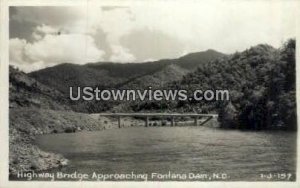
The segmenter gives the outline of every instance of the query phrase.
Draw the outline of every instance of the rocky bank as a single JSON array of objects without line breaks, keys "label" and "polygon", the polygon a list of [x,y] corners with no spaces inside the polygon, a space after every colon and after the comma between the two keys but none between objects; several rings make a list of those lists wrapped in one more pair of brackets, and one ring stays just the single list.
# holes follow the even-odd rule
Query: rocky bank
[{"label": "rocky bank", "polygon": [[[26,107],[24,108],[11,108],[9,118],[10,122],[9,135],[9,171],[10,175],[16,174],[19,171],[32,171],[30,170],[39,171],[62,166],[67,164],[68,160],[61,155],[43,151],[33,144],[36,136],[37,135],[45,134],[68,133],[80,131],[98,131],[113,128],[117,128],[117,121],[111,118],[102,117],[100,118],[95,114],[87,114],[68,111],[61,111]],[[124,127],[142,125],[142,120],[133,120],[128,118],[123,120]]]}]

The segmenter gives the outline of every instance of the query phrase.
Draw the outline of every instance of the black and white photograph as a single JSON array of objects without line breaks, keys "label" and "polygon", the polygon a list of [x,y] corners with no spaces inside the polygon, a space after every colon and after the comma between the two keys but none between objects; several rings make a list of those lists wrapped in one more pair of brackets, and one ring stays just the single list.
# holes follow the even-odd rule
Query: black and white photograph
[{"label": "black and white photograph", "polygon": [[9,182],[93,182],[97,185],[106,182],[191,182],[195,183],[232,182],[297,182],[297,152],[296,57],[298,1],[266,0],[178,1],[129,1],[132,3],[90,3],[86,0],[84,5],[7,5],[8,45],[8,60],[6,64],[8,72],[8,108],[3,110],[8,111],[8,145],[7,178]]}]

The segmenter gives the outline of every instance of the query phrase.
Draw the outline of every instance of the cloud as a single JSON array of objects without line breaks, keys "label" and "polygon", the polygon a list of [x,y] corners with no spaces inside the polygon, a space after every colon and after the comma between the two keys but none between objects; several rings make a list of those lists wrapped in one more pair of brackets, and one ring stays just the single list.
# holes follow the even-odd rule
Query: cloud
[{"label": "cloud", "polygon": [[45,67],[44,62],[40,61],[34,62],[30,61],[26,56],[26,48],[27,44],[26,40],[22,39],[14,38],[9,41],[9,49],[10,64],[17,67],[26,72],[30,72],[31,71],[40,69]]},{"label": "cloud", "polygon": [[55,28],[54,27],[43,24],[44,25],[38,26],[37,26],[35,30],[32,34],[32,38],[37,41],[38,40],[40,40],[48,34],[58,34],[59,31],[60,33],[59,29]]},{"label": "cloud", "polygon": [[44,25],[38,26],[37,25],[36,32],[47,34],[54,34],[58,32],[58,29],[55,28],[51,26],[43,24]]},{"label": "cloud", "polygon": [[35,34],[38,36],[36,41],[30,43],[23,39],[13,38],[15,39],[10,39],[10,62],[15,65],[20,65],[24,67],[27,65],[26,71],[32,71],[38,68],[56,65],[56,64],[69,62],[79,64],[83,64],[89,62],[93,62],[103,60],[102,57],[106,53],[98,49],[93,38],[89,35],[77,34],[47,34],[53,31],[50,27],[44,27],[40,27],[36,29],[35,33],[42,32],[41,35]]},{"label": "cloud", "polygon": [[60,35],[47,35],[42,39],[36,42],[32,43],[28,43],[25,48],[27,56],[34,61],[43,60],[47,62],[53,63],[58,62],[58,63],[65,62],[72,62],[80,64],[85,63],[91,61],[95,61],[100,60],[104,53],[95,47],[94,39],[89,36],[85,35],[75,34],[62,34]]},{"label": "cloud", "polygon": [[10,39],[9,44],[9,52],[10,62],[15,62],[13,63],[21,64],[23,62],[24,54],[24,48],[26,45],[26,40],[22,39],[14,38],[15,39]]},{"label": "cloud", "polygon": [[[131,53],[134,54],[138,62],[139,61],[154,60],[163,59],[171,57],[178,57],[182,55],[186,45],[176,38],[164,33],[161,31],[146,29],[141,30],[135,30],[124,36],[120,40],[122,45],[130,49]],[[141,46],[145,47],[141,50]]]},{"label": "cloud", "polygon": [[121,46],[116,45],[112,45],[114,46],[111,46],[112,52],[112,54],[110,58],[110,61],[115,62],[125,62],[129,63],[130,62],[134,62],[136,58],[135,57],[135,56],[130,53],[129,50]]},{"label": "cloud", "polygon": [[[95,6],[91,4],[81,7],[12,7],[10,19],[11,53],[11,60],[15,63],[33,65],[47,66],[63,62],[82,63],[93,60],[97,61],[140,62],[148,59],[175,58],[185,53],[214,49],[226,53],[230,53],[243,50],[259,43],[267,43],[278,48],[285,39],[296,36],[296,24],[295,20],[297,7],[296,1],[237,1],[231,2],[221,1],[199,1],[191,3],[179,3],[173,2],[129,4],[121,7],[115,6]],[[86,51],[85,46],[89,47]]]},{"label": "cloud", "polygon": [[10,54],[11,64],[27,66],[26,71],[31,71],[37,68],[51,66],[65,62],[69,62],[79,64],[83,64],[89,62],[96,62],[103,61],[104,57],[108,60],[116,62],[131,62],[135,61],[135,56],[129,52],[131,51],[120,44],[120,38],[129,31],[131,27],[128,28],[126,33],[124,28],[120,29],[118,25],[119,20],[130,25],[131,21],[124,17],[123,13],[127,11],[127,7],[115,7],[111,9],[101,9],[101,7],[91,7],[91,11],[76,7],[49,7],[20,7],[15,10],[13,15],[11,15],[11,20],[21,23],[35,23],[36,25],[34,29],[31,28],[31,36],[27,38],[23,39],[15,37],[11,39],[10,52],[18,48],[19,54],[13,52]]},{"label": "cloud", "polygon": [[[133,19],[128,7],[114,7],[108,10],[106,6],[104,10],[102,6],[102,9],[96,8],[90,12],[89,19],[88,28],[92,28],[88,31],[93,35],[97,35],[95,33],[100,32],[98,31],[105,33],[105,40],[109,46],[109,55],[108,60],[115,62],[134,62],[136,59],[135,55],[131,53],[131,51],[123,45],[122,46],[121,39],[125,34],[130,34],[135,27]],[[95,15],[95,13],[98,14],[100,15]]]},{"label": "cloud", "polygon": [[[278,48],[286,38],[294,37],[296,32],[296,25],[293,18],[297,16],[295,2],[291,1],[274,1],[270,2],[266,1],[241,1],[233,3],[229,3],[224,1],[215,1],[207,2],[200,1],[192,4],[186,3],[156,3],[128,6],[127,8],[113,9],[107,11],[98,10],[98,7],[89,7],[89,20],[90,28],[101,28],[106,34],[106,40],[111,45],[121,46],[127,49],[132,55],[136,57],[136,61],[143,61],[143,58],[176,58],[180,54],[187,52],[204,51],[202,50],[213,49],[226,53],[232,53],[236,51],[240,51],[260,43],[267,43]],[[139,31],[145,31],[144,35],[139,33]],[[157,41],[157,46],[155,47],[154,41]],[[165,54],[159,54],[158,50]]]},{"label": "cloud", "polygon": [[76,23],[77,21],[81,19],[86,15],[86,11],[84,8],[76,6],[72,7],[73,6],[66,7],[68,6],[62,6],[58,7],[52,6],[53,7],[43,6],[29,6],[27,7],[11,7],[9,11],[13,13],[9,16],[11,20],[15,20],[21,22],[28,22],[38,24],[42,24],[56,26],[62,26]]}]

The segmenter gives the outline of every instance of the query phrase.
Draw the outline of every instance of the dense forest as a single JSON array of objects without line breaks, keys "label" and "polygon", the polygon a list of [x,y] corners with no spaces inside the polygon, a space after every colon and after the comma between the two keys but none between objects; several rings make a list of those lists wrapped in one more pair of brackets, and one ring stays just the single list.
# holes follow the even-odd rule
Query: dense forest
[{"label": "dense forest", "polygon": [[[97,87],[101,89],[144,89],[150,86],[158,88],[167,83],[180,80],[188,73],[193,71],[200,65],[224,56],[224,54],[213,50],[206,50],[206,51],[191,53],[176,59],[164,59],[155,61],[136,63],[120,63],[102,62],[90,63],[83,65],[81,65],[66,63],[29,73],[28,76],[40,83],[48,86],[60,92],[64,95],[65,100],[69,100],[69,87],[82,87],[86,86]],[[133,110],[129,107],[133,102],[115,101],[81,101],[69,101],[69,105],[73,110],[78,112],[93,113],[101,112],[109,110],[116,110],[116,106],[121,111]]]},{"label": "dense forest", "polygon": [[221,126],[225,128],[252,129],[258,130],[261,129],[281,129],[294,130],[297,128],[296,115],[295,64],[295,53],[296,43],[294,39],[289,39],[280,49],[276,49],[268,45],[259,45],[246,50],[243,52],[238,52],[228,56],[209,62],[200,65],[195,72],[190,73],[184,76],[182,80],[173,82],[162,87],[170,89],[184,89],[191,91],[198,89],[206,90],[207,89],[227,89],[230,93],[230,101],[216,101],[212,102],[194,101],[162,101],[158,102],[152,101],[147,101],[131,104],[131,108],[136,111],[146,110],[192,112],[200,112],[205,113],[214,111],[218,113]]}]

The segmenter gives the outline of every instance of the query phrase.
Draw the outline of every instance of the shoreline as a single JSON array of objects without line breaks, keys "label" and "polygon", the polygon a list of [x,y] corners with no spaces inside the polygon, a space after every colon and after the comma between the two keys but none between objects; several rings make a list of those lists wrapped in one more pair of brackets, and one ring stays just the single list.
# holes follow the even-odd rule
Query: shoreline
[{"label": "shoreline", "polygon": [[70,111],[59,111],[42,109],[32,108],[14,108],[10,109],[9,120],[10,118],[9,138],[9,176],[15,175],[21,171],[40,171],[67,165],[68,159],[59,154],[51,152],[44,151],[34,144],[37,135],[51,134],[75,132],[81,130],[93,131],[100,130],[104,130],[104,128],[99,122],[88,116],[88,114],[78,113]]},{"label": "shoreline", "polygon": [[[117,118],[100,116],[96,114],[87,114],[70,111],[60,111],[32,108],[19,108],[15,109],[10,109],[10,120],[9,139],[10,145],[9,152],[9,179],[14,181],[23,180],[17,177],[17,172],[39,172],[62,167],[68,165],[69,160],[59,153],[55,153],[43,150],[37,146],[35,140],[37,136],[48,134],[75,133],[85,131],[99,131],[132,127],[145,127],[145,121],[142,119],[138,119],[131,117],[126,117],[122,118],[122,126],[119,128]],[[149,120],[149,127],[172,127],[170,121],[163,120]],[[179,127],[184,126],[194,126],[194,120],[178,120],[174,125]],[[219,123],[214,120],[212,120],[201,126],[212,128],[220,128]],[[203,121],[199,119],[199,124]],[[31,119],[28,117],[35,117]],[[164,125],[161,124],[165,121]]]},{"label": "shoreline", "polygon": [[[10,109],[10,135],[9,140],[10,144],[9,153],[9,176],[16,176],[18,172],[43,171],[68,165],[68,159],[60,154],[46,151],[44,151],[35,144],[35,138],[40,135],[49,134],[70,133],[74,133],[84,131],[101,131],[109,129],[119,129],[117,118],[100,117],[96,114],[87,114],[68,111],[60,111],[30,108],[18,108],[16,109]],[[144,120],[132,118],[133,117],[122,118],[122,126],[119,128],[134,127],[144,127],[145,124]],[[158,120],[149,120],[149,127],[171,127],[171,121]],[[183,126],[183,124],[190,124],[184,126],[192,126],[193,122],[192,120],[186,120],[182,121],[176,121],[176,126]],[[166,122],[163,126],[161,122]],[[34,118],[30,119],[29,116]]]}]

